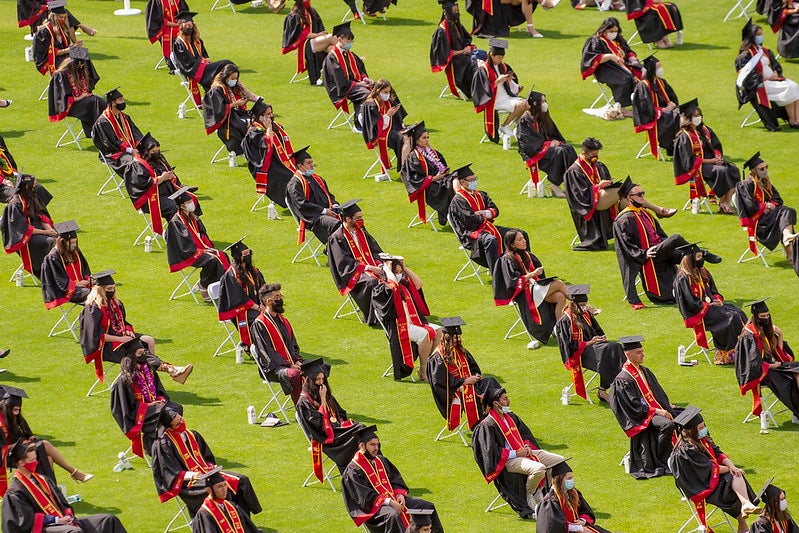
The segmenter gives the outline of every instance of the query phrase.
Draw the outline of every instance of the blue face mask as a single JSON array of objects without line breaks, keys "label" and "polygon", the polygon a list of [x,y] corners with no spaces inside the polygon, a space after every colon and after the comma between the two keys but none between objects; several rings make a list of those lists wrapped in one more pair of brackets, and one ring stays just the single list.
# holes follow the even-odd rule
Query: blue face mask
[{"label": "blue face mask", "polygon": [[[348,43],[344,43],[342,47],[343,49],[348,51],[352,48],[353,44],[352,42],[346,42]],[[762,43],[762,38],[761,41]]]},{"label": "blue face mask", "polygon": [[571,479],[566,479],[564,482],[564,489],[566,490],[570,490],[574,489],[575,485],[575,482],[573,478]]},{"label": "blue face mask", "polygon": [[238,80],[236,79],[229,79],[231,80],[227,80],[227,85],[232,88],[236,86],[238,82]]},{"label": "blue face mask", "polygon": [[301,173],[304,176],[309,177],[313,175],[314,173],[314,169],[309,169],[305,170],[302,170]]},{"label": "blue face mask", "polygon": [[470,191],[474,191],[477,190],[478,182],[477,180],[473,180],[475,181],[467,182],[467,187]]},{"label": "blue face mask", "polygon": [[704,438],[708,436],[708,428],[706,427],[698,431],[698,436],[700,439]]},{"label": "blue face mask", "polygon": [[764,41],[764,36],[762,35],[757,35],[759,36],[755,36],[755,44],[760,45],[762,45]]}]

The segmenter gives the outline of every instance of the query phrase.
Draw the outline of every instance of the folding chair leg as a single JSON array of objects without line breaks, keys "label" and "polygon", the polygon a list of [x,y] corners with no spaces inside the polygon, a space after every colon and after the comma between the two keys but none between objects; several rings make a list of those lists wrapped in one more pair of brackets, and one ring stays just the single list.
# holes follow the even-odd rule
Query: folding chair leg
[{"label": "folding chair leg", "polygon": [[436,442],[441,441],[454,436],[459,436],[464,446],[468,447],[471,445],[467,442],[462,430],[467,423],[467,421],[463,421],[456,430],[452,431],[445,435],[444,434],[447,430],[446,423],[444,426],[439,432],[433,441]]},{"label": "folding chair leg", "polygon": [[[738,258],[737,263],[743,263],[757,259],[760,259],[765,267],[768,269],[769,265],[766,260],[765,256],[766,254],[763,248],[756,244],[758,250],[758,254],[754,255],[748,246],[744,251]],[[748,254],[752,254],[752,257],[745,258]]]},{"label": "folding chair leg", "polygon": [[[757,123],[761,122],[760,116],[756,114],[756,110],[752,109],[742,122],[740,126],[742,128],[757,124]],[[756,117],[755,119],[751,119],[754,114]]]},{"label": "folding chair leg", "polygon": [[339,109],[337,113],[328,125],[327,129],[333,129],[344,126],[349,126],[354,132],[355,128],[352,115],[346,113],[343,109]]},{"label": "folding chair leg", "polygon": [[488,513],[508,505],[508,503],[503,501],[503,503],[496,505],[495,505],[497,501],[501,499],[501,495],[497,494],[491,502],[486,508],[484,512]]},{"label": "folding chair leg", "polygon": [[[56,308],[61,312],[61,316],[53,326],[49,332],[48,337],[52,337],[63,333],[70,332],[76,342],[79,342],[78,336],[75,332],[75,328],[79,319],[79,315],[70,321],[69,315],[77,306],[76,304],[72,304],[68,311],[65,311],[61,305]],[[63,322],[67,326],[63,329],[56,331],[57,329]]]},{"label": "folding chair leg", "polygon": [[307,74],[303,77],[298,77],[302,75],[302,73],[297,73],[295,72],[289,82],[289,84],[298,83],[309,79],[309,77]]},{"label": "folding chair leg", "polygon": [[222,5],[220,5],[220,4],[222,0],[215,0],[214,4],[212,6],[211,11],[213,11],[217,9],[224,9],[228,7],[234,12],[232,13],[236,13],[235,7],[230,0],[228,0],[226,4]]},{"label": "folding chair leg", "polygon": [[[723,22],[727,22],[731,18],[737,18],[746,17],[748,11],[751,7],[755,0],[750,0],[744,5],[742,0],[736,0],[735,4],[728,12],[724,17]],[[733,17],[733,15],[738,10],[738,14]]]},{"label": "folding chair leg", "polygon": [[164,533],[170,533],[170,532],[185,528],[191,528],[192,519],[185,504],[178,498],[174,498],[178,505],[178,511],[165,528]]},{"label": "folding chair leg", "polygon": [[269,385],[269,389],[273,396],[261,410],[259,413],[258,418],[264,418],[268,412],[270,407],[274,402],[277,406],[277,409],[282,415],[286,423],[290,423],[289,418],[286,412],[287,406],[291,401],[291,397],[287,396],[282,402],[272,388],[271,383],[266,383]]},{"label": "folding chair leg", "polygon": [[167,68],[166,59],[162,56],[156,64],[154,68],[154,70],[158,70],[162,68]]},{"label": "folding chair leg", "polygon": [[24,286],[24,282],[25,278],[30,278],[34,286],[38,287],[39,283],[36,277],[24,270],[23,264],[20,264],[15,270],[9,280],[9,282],[18,283],[18,277],[22,277],[22,284],[18,286]]},{"label": "folding chair leg", "polygon": [[[195,273],[199,273],[199,269],[195,268],[191,273],[187,275],[184,268],[178,272],[181,274],[182,280],[175,288],[170,296],[169,300],[174,300],[185,296],[190,295],[197,304],[200,303],[196,295],[197,291],[191,283],[191,279]],[[186,292],[180,292],[184,287],[187,289]]]},{"label": "folding chair leg", "polygon": [[[61,135],[56,144],[55,148],[70,146],[68,145],[75,144],[78,149],[82,151],[82,148],[79,141],[83,133],[82,128],[77,135],[73,132],[73,127],[79,122],[77,118],[70,123],[67,118],[66,122],[66,131]],[[73,140],[70,141],[64,141],[68,136]]]},{"label": "folding chair leg", "polygon": [[[430,210],[427,213],[427,220],[426,224],[430,225],[434,232],[438,232],[439,231],[436,227],[433,221],[433,217],[437,212]],[[421,225],[426,225],[420,219],[418,213],[417,213],[408,225],[408,228],[412,228]]]},{"label": "folding chair leg", "polygon": [[[352,297],[348,295],[346,299],[339,307],[334,315],[333,319],[343,318],[351,315],[356,314],[358,318],[361,322],[364,322],[364,318],[362,316],[361,311],[356,305]],[[349,305],[351,309],[349,311],[343,312],[345,307]]]}]

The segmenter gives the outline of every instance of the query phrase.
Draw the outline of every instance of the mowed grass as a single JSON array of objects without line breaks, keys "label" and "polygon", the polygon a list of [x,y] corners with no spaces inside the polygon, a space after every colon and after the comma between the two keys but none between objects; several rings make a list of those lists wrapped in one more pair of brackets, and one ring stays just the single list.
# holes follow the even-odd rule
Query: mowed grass
[{"label": "mowed grass", "polygon": [[[616,531],[676,531],[689,514],[670,478],[636,482],[618,465],[629,444],[606,405],[560,405],[560,389],[570,382],[554,343],[530,353],[522,336],[505,342],[502,337],[516,316],[511,309],[495,309],[489,285],[452,281],[464,258],[451,231],[405,227],[415,211],[400,182],[378,183],[360,178],[373,159],[360,138],[344,129],[325,130],[335,111],[322,88],[289,83],[297,58],[279,55],[283,18],[258,9],[210,11],[211,0],[190,2],[212,59],[231,58],[241,67],[243,84],[269,101],[297,147],[309,144],[318,169],[340,201],[359,196],[368,228],[386,251],[401,254],[424,279],[426,296],[434,317],[460,315],[467,321],[463,339],[486,373],[496,376],[509,390],[513,409],[528,423],[544,448],[571,456],[578,484],[604,527]],[[287,312],[306,357],[322,356],[333,365],[331,383],[341,403],[355,420],[378,424],[384,452],[400,468],[413,494],[434,501],[448,531],[529,531],[534,525],[520,521],[508,507],[488,514],[482,511],[497,492],[484,482],[469,450],[456,441],[432,442],[443,422],[434,406],[428,385],[380,378],[390,359],[383,332],[349,319],[331,319],[341,300],[326,269],[310,263],[290,264],[296,249],[296,229],[287,212],[279,222],[248,210],[256,197],[247,168],[208,163],[220,144],[216,136],[204,136],[202,120],[193,114],[180,121],[175,112],[185,93],[175,77],[153,70],[161,49],[145,39],[144,17],[114,17],[120,2],[70,0],[70,10],[100,33],[86,41],[101,77],[98,94],[121,84],[129,112],[142,131],[152,131],[184,183],[199,186],[209,235],[222,247],[245,235],[267,280],[282,282]],[[0,129],[23,170],[39,177],[55,197],[49,208],[56,222],[75,218],[81,226],[80,244],[94,271],[115,267],[119,293],[137,330],[155,336],[160,357],[178,364],[195,363],[195,371],[185,386],[166,382],[172,399],[184,405],[189,426],[202,432],[221,464],[251,476],[265,509],[254,521],[268,531],[353,531],[340,494],[322,487],[299,488],[311,468],[306,442],[296,424],[274,430],[246,425],[246,407],[264,405],[266,394],[253,364],[235,365],[233,354],[211,358],[223,332],[211,306],[167,299],[179,277],[168,273],[165,253],[131,246],[143,223],[126,198],[95,194],[107,175],[92,146],[53,149],[64,125],[47,123],[46,103],[36,100],[47,81],[23,57],[23,31],[16,27],[13,2],[0,3],[1,97],[14,99],[12,108],[0,110]],[[527,229],[548,273],[572,283],[592,283],[591,302],[604,310],[599,319],[610,338],[641,332],[646,338],[647,361],[675,403],[700,405],[716,442],[745,470],[756,489],[770,476],[792,496],[799,488],[795,473],[796,428],[783,413],[779,429],[759,437],[757,423],[741,424],[752,400],[740,396],[732,368],[676,366],[676,347],[692,340],[675,307],[652,307],[633,313],[625,303],[614,252],[574,253],[568,246],[575,232],[564,200],[532,199],[516,194],[529,176],[517,153],[491,144],[478,145],[483,124],[470,103],[436,97],[446,81],[428,70],[429,41],[441,11],[433,1],[403,0],[382,20],[355,25],[355,51],[364,57],[371,78],[389,77],[409,112],[408,122],[425,119],[436,147],[454,168],[470,162],[501,210],[500,223]],[[5,282],[20,261],[9,255],[1,263],[2,345],[14,348],[0,381],[24,387],[30,396],[23,409],[35,432],[52,440],[72,463],[97,477],[87,485],[78,485],[58,470],[59,480],[83,496],[77,513],[116,512],[130,532],[162,531],[177,508],[159,504],[150,473],[140,460],[133,471],[113,473],[116,455],[129,445],[110,415],[108,395],[84,397],[95,377],[70,336],[46,337],[57,312],[44,310],[39,289]],[[605,144],[601,156],[617,180],[630,174],[658,204],[681,208],[689,192],[673,185],[672,164],[634,157],[645,138],[633,133],[631,121],[608,123],[579,112],[596,97],[596,86],[578,77],[581,45],[605,16],[595,10],[573,11],[565,1],[556,11],[536,13],[535,23],[546,38],[535,41],[514,30],[507,57],[524,85],[546,93],[554,119],[567,139],[575,145],[590,134]],[[698,96],[707,121],[723,141],[726,155],[739,165],[760,149],[787,204],[796,206],[799,190],[793,175],[796,134],[788,130],[771,134],[759,127],[738,128],[748,109],[736,110],[733,63],[744,19],[721,23],[730,2],[681,1],[686,28],[686,45],[659,53],[668,79],[683,101]],[[739,305],[768,295],[774,318],[789,341],[798,337],[795,275],[779,252],[769,257],[770,269],[756,262],[735,264],[747,241],[734,216],[681,213],[662,224],[668,233],[679,232],[725,257],[712,271],[726,299]],[[329,31],[346,9],[342,1],[314,1]],[[799,78],[797,65],[783,61],[787,77]],[[633,34],[633,24],[623,21],[624,35]],[[641,59],[649,53],[645,45],[636,46]],[[766,31],[767,45],[774,48],[775,37]]]}]

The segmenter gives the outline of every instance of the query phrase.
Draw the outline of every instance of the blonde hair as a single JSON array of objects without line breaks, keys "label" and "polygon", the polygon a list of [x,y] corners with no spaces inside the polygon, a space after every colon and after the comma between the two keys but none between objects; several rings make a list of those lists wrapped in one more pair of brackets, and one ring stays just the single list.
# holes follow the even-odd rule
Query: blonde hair
[{"label": "blonde hair", "polygon": [[105,295],[105,291],[106,285],[94,285],[86,299],[85,304],[87,306],[93,304],[99,307],[106,307],[108,304],[108,300]]}]

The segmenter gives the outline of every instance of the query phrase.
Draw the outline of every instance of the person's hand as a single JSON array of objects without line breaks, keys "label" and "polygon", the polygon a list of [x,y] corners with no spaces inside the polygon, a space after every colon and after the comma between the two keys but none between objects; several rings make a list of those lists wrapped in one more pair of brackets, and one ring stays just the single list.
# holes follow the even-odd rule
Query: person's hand
[{"label": "person's hand", "polygon": [[448,174],[448,172],[444,171],[433,176],[432,179],[434,181],[439,181],[445,178]]},{"label": "person's hand", "polygon": [[380,267],[375,266],[371,265],[367,265],[365,268],[366,271],[375,274],[379,274],[382,272],[382,268]]},{"label": "person's hand", "polygon": [[84,45],[83,41],[81,40],[74,42],[74,45],[70,45],[72,46],[79,47],[83,47]]},{"label": "person's hand", "polygon": [[742,470],[737,467],[733,466],[730,466],[729,469],[731,474],[735,477],[743,477],[744,473]]},{"label": "person's hand", "polygon": [[782,335],[782,331],[776,326],[772,326],[774,332],[777,337],[781,337]]},{"label": "person's hand", "polygon": [[602,189],[606,188],[612,184],[612,182],[611,180],[603,179],[598,183],[598,187],[601,189]]},{"label": "person's hand", "polygon": [[291,368],[298,370],[301,370],[301,366],[300,364],[295,362],[291,366]]},{"label": "person's hand", "polygon": [[527,447],[523,447],[521,448],[516,450],[516,456],[520,458],[525,457],[529,457],[530,453],[529,449]]},{"label": "person's hand", "polygon": [[89,281],[87,280],[83,280],[76,282],[76,286],[79,287],[83,288],[89,286]]},{"label": "person's hand", "polygon": [[657,248],[655,247],[651,247],[646,250],[646,254],[647,258],[654,258],[657,254]]},{"label": "person's hand", "polygon": [[772,369],[778,368],[782,366],[782,362],[781,361],[777,361],[777,362],[769,364],[769,368]]},{"label": "person's hand", "polygon": [[532,272],[533,276],[539,276],[543,274],[544,270],[543,266],[537,268]]},{"label": "person's hand", "polygon": [[467,385],[473,385],[479,381],[481,377],[477,376],[470,376],[464,379],[464,384]]},{"label": "person's hand", "polygon": [[670,414],[666,410],[662,409],[655,409],[655,410],[654,414],[660,416],[667,418],[670,418]]},{"label": "person's hand", "polygon": [[395,114],[396,114],[400,107],[400,104],[398,104],[393,106],[385,113],[390,117],[391,117]]},{"label": "person's hand", "polygon": [[327,393],[327,388],[323,383],[319,388],[319,394],[323,401],[326,399]]},{"label": "person's hand", "polygon": [[240,98],[233,101],[232,105],[236,107],[239,107],[247,103],[248,99],[246,98]]},{"label": "person's hand", "polygon": [[56,522],[56,523],[60,525],[70,525],[74,521],[74,517],[70,515],[66,515],[62,517],[59,517]]},{"label": "person's hand", "polygon": [[556,140],[552,140],[550,143],[550,146],[554,146],[555,147],[559,146],[563,144],[561,141]]}]

